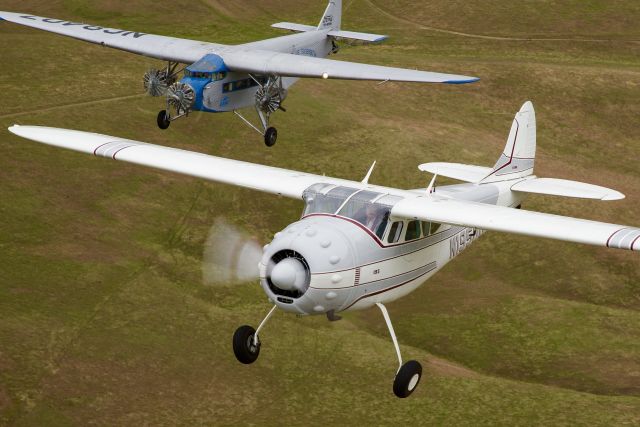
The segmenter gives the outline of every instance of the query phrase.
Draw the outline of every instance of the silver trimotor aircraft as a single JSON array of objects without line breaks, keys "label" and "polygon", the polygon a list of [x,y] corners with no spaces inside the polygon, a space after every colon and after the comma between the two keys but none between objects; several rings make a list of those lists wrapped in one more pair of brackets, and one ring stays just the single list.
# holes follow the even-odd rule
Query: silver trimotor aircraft
[{"label": "silver trimotor aircraft", "polygon": [[[160,129],[167,129],[172,121],[188,115],[192,111],[212,112],[233,112],[252,128],[262,135],[267,146],[275,145],[278,130],[269,126],[270,115],[278,110],[284,110],[282,104],[288,94],[288,90],[300,77],[315,78],[461,84],[478,81],[473,77],[420,71],[330,60],[324,58],[339,50],[335,40],[348,39],[369,42],[380,42],[387,36],[346,31],[341,31],[342,0],[331,0],[318,26],[287,23],[276,23],[273,27],[294,31],[296,34],[234,46],[167,37],[74,22],[17,13],[0,12],[0,18],[15,23],[138,54],[168,62],[165,68],[149,70],[144,76],[144,88],[152,96],[166,96],[166,109],[158,113],[157,122]],[[261,123],[260,129],[236,110],[254,105]],[[178,75],[183,69],[185,76],[178,82]],[[192,64],[185,67],[180,64]]]},{"label": "silver trimotor aircraft", "polygon": [[616,200],[625,197],[620,193],[603,187],[571,181],[535,177],[533,171],[536,149],[536,124],[533,105],[527,101],[516,115],[504,150],[494,167],[485,167],[446,163],[431,163],[419,166],[421,170],[468,182],[464,184],[434,187],[435,175],[427,189],[405,190],[368,184],[373,167],[362,182],[352,181],[259,165],[103,135],[45,127],[13,126],[9,130],[17,135],[43,143],[112,159],[130,162],[301,200],[306,204],[302,218],[275,235],[273,241],[258,254],[260,284],[274,305],[256,330],[248,325],[238,328],[233,337],[234,352],[240,363],[251,364],[258,358],[261,346],[258,335],[276,308],[300,315],[325,315],[331,320],[338,320],[338,312],[365,309],[376,305],[382,311],[400,362],[392,388],[398,397],[407,397],[415,390],[423,371],[418,361],[404,363],[385,303],[395,300],[412,292],[468,246],[486,230],[506,232],[637,251],[640,247],[640,229],[518,209],[528,193],[606,200]]}]

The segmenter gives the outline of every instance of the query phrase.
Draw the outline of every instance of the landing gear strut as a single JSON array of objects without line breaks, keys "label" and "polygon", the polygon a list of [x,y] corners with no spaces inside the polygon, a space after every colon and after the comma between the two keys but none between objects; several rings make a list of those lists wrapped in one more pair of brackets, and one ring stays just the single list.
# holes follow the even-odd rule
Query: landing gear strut
[{"label": "landing gear strut", "polygon": [[238,361],[244,364],[250,364],[256,361],[260,352],[261,343],[259,339],[258,334],[263,327],[272,315],[277,307],[278,306],[274,306],[260,324],[257,330],[254,330],[253,327],[246,325],[239,327],[235,332],[233,338],[233,347],[234,353]]},{"label": "landing gear strut", "polygon": [[287,95],[287,91],[282,84],[282,78],[279,76],[270,76],[267,78],[257,78],[252,75],[249,75],[259,87],[256,93],[255,102],[255,108],[261,123],[262,130],[254,125],[235,109],[234,113],[250,127],[263,136],[266,147],[272,147],[277,141],[278,132],[276,128],[269,125],[270,115],[277,110],[281,110],[286,112],[282,104]]},{"label": "landing gear strut", "polygon": [[376,303],[376,304],[382,313],[390,333],[397,355],[399,364],[399,368],[396,374],[393,386],[393,390],[395,395],[400,398],[405,398],[411,395],[418,385],[422,375],[422,368],[419,362],[411,360],[404,364],[403,364],[400,350],[394,330],[386,307],[380,303]]}]

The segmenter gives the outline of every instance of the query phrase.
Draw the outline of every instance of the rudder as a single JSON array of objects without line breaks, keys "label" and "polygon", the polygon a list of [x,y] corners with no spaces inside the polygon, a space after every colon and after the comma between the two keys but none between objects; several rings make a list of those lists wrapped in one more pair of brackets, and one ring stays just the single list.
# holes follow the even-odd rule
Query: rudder
[{"label": "rudder", "polygon": [[320,30],[340,30],[341,28],[342,4],[342,0],[330,0],[330,1],[320,22],[317,29]]},{"label": "rudder", "polygon": [[491,173],[480,182],[487,183],[515,179],[531,175],[533,174],[536,150],[536,124],[535,111],[532,103],[527,100],[523,105],[518,113],[515,115],[506,145],[500,158],[495,165]]}]

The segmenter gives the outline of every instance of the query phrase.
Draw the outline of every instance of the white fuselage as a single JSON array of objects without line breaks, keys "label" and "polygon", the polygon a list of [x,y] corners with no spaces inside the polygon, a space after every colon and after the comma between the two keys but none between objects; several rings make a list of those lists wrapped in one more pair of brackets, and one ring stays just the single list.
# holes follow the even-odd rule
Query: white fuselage
[{"label": "white fuselage", "polygon": [[[420,223],[420,231],[409,236],[412,221],[390,218],[378,230],[371,230],[362,222],[343,214],[337,208],[336,212],[305,213],[300,221],[292,224],[276,235],[272,243],[265,248],[260,267],[262,285],[269,298],[283,310],[301,314],[319,314],[364,309],[378,303],[390,302],[411,293],[470,245],[476,239],[482,235],[483,231],[469,228],[426,223]],[[521,197],[510,190],[511,182],[481,185],[465,184],[437,188],[435,195],[507,206],[517,206],[522,202]],[[269,280],[269,272],[285,256],[298,258],[308,271],[308,287],[303,291],[282,291]],[[348,203],[349,197],[345,197],[342,207]],[[372,195],[378,199],[385,197]]]}]

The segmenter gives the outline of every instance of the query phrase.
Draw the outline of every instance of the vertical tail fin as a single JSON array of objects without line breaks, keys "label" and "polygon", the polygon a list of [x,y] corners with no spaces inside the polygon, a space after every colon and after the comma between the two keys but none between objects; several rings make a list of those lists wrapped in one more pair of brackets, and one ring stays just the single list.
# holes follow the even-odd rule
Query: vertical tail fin
[{"label": "vertical tail fin", "polygon": [[341,28],[342,4],[342,0],[330,0],[326,10],[318,26],[317,30],[324,30],[328,29],[333,30],[340,30]]},{"label": "vertical tail fin", "polygon": [[533,174],[536,150],[536,124],[535,113],[533,105],[529,100],[523,104],[520,110],[515,116],[504,151],[494,167],[492,172],[480,182],[487,183],[509,180],[524,177]]}]

